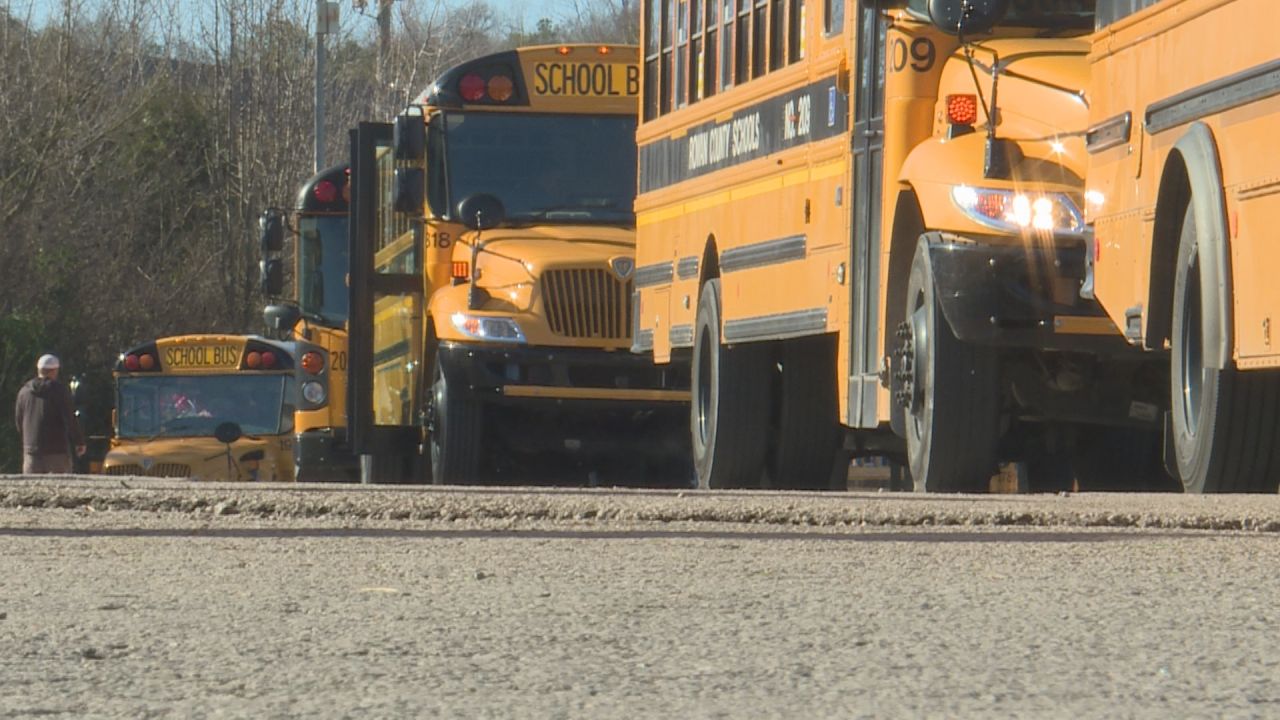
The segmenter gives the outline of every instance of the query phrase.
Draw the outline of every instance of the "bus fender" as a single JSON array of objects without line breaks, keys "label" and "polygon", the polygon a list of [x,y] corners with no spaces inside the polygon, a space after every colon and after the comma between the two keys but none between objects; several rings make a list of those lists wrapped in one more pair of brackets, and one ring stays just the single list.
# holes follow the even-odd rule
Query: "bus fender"
[{"label": "bus fender", "polygon": [[975,224],[961,212],[952,199],[951,191],[958,184],[962,184],[965,178],[971,178],[976,182],[981,182],[985,150],[983,135],[975,133],[948,140],[935,140],[922,143],[911,151],[899,174],[899,184],[911,187],[914,191],[925,227],[938,230],[972,228]]},{"label": "bus fender", "polygon": [[[1198,243],[1197,252],[1202,274],[1202,288],[1215,290],[1201,293],[1204,340],[1204,360],[1206,368],[1227,369],[1232,357],[1232,286],[1226,215],[1220,160],[1213,133],[1205,123],[1197,122],[1174,144],[1173,152],[1181,157],[1194,208]],[[1176,172],[1166,165],[1157,205],[1160,209],[1158,222],[1167,232],[1158,232],[1157,239],[1168,238],[1163,244],[1175,259],[1178,253],[1177,242],[1184,207],[1169,207],[1166,202],[1177,195]],[[1153,252],[1152,257],[1153,279],[1158,268],[1174,268],[1173,263],[1165,263]],[[1168,277],[1169,298],[1167,302],[1171,313],[1173,277]],[[1165,303],[1151,302],[1153,312]],[[1166,214],[1176,212],[1176,217]]]}]

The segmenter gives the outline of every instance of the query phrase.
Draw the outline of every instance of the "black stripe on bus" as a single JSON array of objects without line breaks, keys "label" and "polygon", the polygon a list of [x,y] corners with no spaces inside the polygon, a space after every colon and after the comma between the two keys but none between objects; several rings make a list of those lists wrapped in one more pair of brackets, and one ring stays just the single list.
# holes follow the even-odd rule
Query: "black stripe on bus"
[{"label": "black stripe on bus", "polygon": [[721,253],[719,266],[722,272],[731,272],[801,259],[805,258],[807,242],[805,235],[798,235],[727,249]]},{"label": "black stripe on bus", "polygon": [[677,263],[676,270],[677,277],[682,280],[686,280],[698,277],[699,265],[699,258],[696,256],[688,256],[680,259]]},{"label": "black stripe on bus", "polygon": [[1219,79],[1196,87],[1150,105],[1145,112],[1145,125],[1148,132],[1155,133],[1237,107],[1280,94],[1280,60],[1275,60]]},{"label": "black stripe on bus", "polygon": [[657,190],[680,182],[744,163],[784,150],[837,136],[848,130],[848,97],[837,89],[836,78],[832,76],[798,89],[789,91],[736,110],[725,120],[711,120],[690,128],[680,137],[656,140],[639,148],[639,189],[641,193]]},{"label": "black stripe on bus", "polygon": [[669,262],[652,264],[639,267],[635,270],[635,284],[637,288],[669,283],[673,277],[673,262]]},{"label": "black stripe on bus", "polygon": [[1116,146],[1126,144],[1130,140],[1132,127],[1132,112],[1127,112],[1106,120],[1088,129],[1086,133],[1086,148],[1091,155]]},{"label": "black stripe on bus", "polygon": [[693,325],[689,324],[673,325],[669,331],[669,341],[672,347],[690,347],[693,345],[694,337]]},{"label": "black stripe on bus", "polygon": [[825,332],[827,324],[827,308],[816,308],[807,310],[726,321],[724,328],[724,341],[729,342],[737,342],[781,339]]}]

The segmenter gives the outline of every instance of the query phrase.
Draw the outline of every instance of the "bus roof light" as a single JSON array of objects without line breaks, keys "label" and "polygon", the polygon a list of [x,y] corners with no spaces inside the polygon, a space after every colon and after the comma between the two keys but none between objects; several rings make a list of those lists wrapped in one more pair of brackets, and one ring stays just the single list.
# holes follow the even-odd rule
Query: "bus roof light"
[{"label": "bus roof light", "polygon": [[139,367],[143,370],[151,370],[155,368],[156,364],[155,356],[148,353],[143,353],[138,358]]},{"label": "bus roof light", "polygon": [[503,75],[496,75],[488,81],[488,94],[494,100],[500,102],[505,102],[511,99],[514,92],[514,83],[510,77]]},{"label": "bus roof light", "polygon": [[486,89],[486,82],[479,74],[472,73],[463,77],[459,83],[459,91],[464,100],[468,102],[476,102],[481,100],[485,97]]},{"label": "bus roof light", "polygon": [[956,94],[954,95],[947,95],[945,99],[947,117],[949,124],[972,126],[977,122],[977,99],[975,95],[969,94]]},{"label": "bus roof light", "polygon": [[313,351],[308,351],[301,357],[301,366],[308,374],[315,375],[319,374],[324,369],[324,360],[320,353]]},{"label": "bus roof light", "polygon": [[261,367],[263,361],[262,354],[257,351],[252,351],[246,354],[244,364],[249,369],[257,369]]},{"label": "bus roof light", "polygon": [[612,51],[611,47],[601,45],[597,49],[598,54],[603,55],[609,55]]},{"label": "bus roof light", "polygon": [[277,358],[274,353],[270,351],[264,351],[261,355],[261,361],[263,369],[269,369],[275,367]]},{"label": "bus roof light", "polygon": [[567,56],[572,52],[572,48],[565,46],[561,46],[557,48],[557,53],[563,56]]},{"label": "bus roof light", "polygon": [[126,370],[131,371],[137,371],[140,366],[140,361],[137,355],[131,354],[125,356],[123,363]]},{"label": "bus roof light", "polygon": [[314,189],[314,193],[317,200],[322,203],[331,203],[338,197],[337,189],[333,183],[327,180],[318,183]]}]

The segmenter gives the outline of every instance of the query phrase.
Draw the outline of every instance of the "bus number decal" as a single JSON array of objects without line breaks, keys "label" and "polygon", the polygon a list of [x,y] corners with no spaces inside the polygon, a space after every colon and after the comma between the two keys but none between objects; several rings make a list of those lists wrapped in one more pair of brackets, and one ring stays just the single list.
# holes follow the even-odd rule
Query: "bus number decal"
[{"label": "bus number decal", "polygon": [[927,72],[933,68],[936,60],[936,47],[931,39],[923,37],[919,37],[912,40],[909,45],[903,37],[897,37],[892,40],[890,66],[892,72],[901,72],[909,66],[914,72]]},{"label": "bus number decal", "polygon": [[539,96],[570,97],[613,96],[619,97],[637,96],[639,92],[639,66],[607,63],[544,62],[535,64],[534,75],[534,94]]},{"label": "bus number decal", "polygon": [[445,249],[451,247],[452,243],[451,235],[447,232],[437,232],[435,236],[435,240],[434,244],[436,248]]},{"label": "bus number decal", "polygon": [[788,141],[809,136],[811,130],[812,98],[808,95],[804,95],[796,99],[789,100],[784,104],[783,117],[783,139]]},{"label": "bus number decal", "polygon": [[347,370],[348,360],[348,356],[346,351],[336,351],[331,353],[331,370],[344,372]]}]

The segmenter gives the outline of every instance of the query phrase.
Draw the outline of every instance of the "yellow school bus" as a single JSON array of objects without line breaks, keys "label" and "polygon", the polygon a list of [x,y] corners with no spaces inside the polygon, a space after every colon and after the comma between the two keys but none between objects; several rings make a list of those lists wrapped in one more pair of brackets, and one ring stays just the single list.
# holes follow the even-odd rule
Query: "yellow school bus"
[{"label": "yellow school bus", "polygon": [[532,458],[559,452],[591,464],[610,461],[634,469],[686,457],[678,430],[687,400],[687,376],[630,354],[634,257],[635,130],[639,76],[636,47],[609,45],[566,45],[523,48],[470,60],[445,72],[392,124],[363,123],[352,133],[351,418],[353,436],[369,481],[420,478],[448,484],[521,475]]},{"label": "yellow school bus", "polygon": [[299,482],[356,481],[359,476],[358,461],[351,448],[347,432],[346,403],[347,384],[348,248],[348,209],[351,177],[346,163],[323,170],[301,184],[291,214],[278,209],[267,209],[261,218],[262,282],[264,295],[275,299],[283,296],[284,237],[288,228],[292,237],[292,293],[283,304],[269,304],[263,312],[268,326],[277,337],[312,342],[322,347],[329,357],[327,400],[311,410],[298,410],[295,420],[295,462]]},{"label": "yellow school bus", "polygon": [[643,116],[638,132],[636,351],[692,370],[691,434],[699,482],[706,487],[840,487],[851,455],[886,455],[908,466],[915,490],[982,491],[1001,462],[1017,463],[1029,488],[1053,489],[1108,483],[1122,473],[1105,461],[1119,437],[1142,446],[1142,472],[1158,460],[1153,398],[1144,396],[1143,366],[1106,313],[1080,292],[1087,278],[1083,200],[1089,35],[1094,26],[1094,0],[975,3],[953,0],[643,0],[642,7]]},{"label": "yellow school bus", "polygon": [[1093,230],[1094,294],[1131,343],[1148,351],[1154,370],[1162,375],[1159,404],[1165,429],[1165,462],[1188,492],[1276,492],[1280,484],[1280,340],[1273,339],[1273,313],[1280,312],[1280,285],[1272,276],[1280,255],[1271,239],[1273,211],[1280,217],[1275,136],[1280,124],[1280,75],[1271,23],[1280,7],[1270,0],[1126,0],[1100,6],[1090,57],[1092,72],[1086,208]]},{"label": "yellow school bus", "polygon": [[217,335],[189,335],[158,339],[123,353],[115,366],[116,406],[113,419],[113,438],[102,469],[106,474],[186,478],[211,481],[293,481],[296,473],[293,456],[295,411],[314,407],[326,382],[327,355],[321,347],[307,343],[283,342],[255,336]]}]

